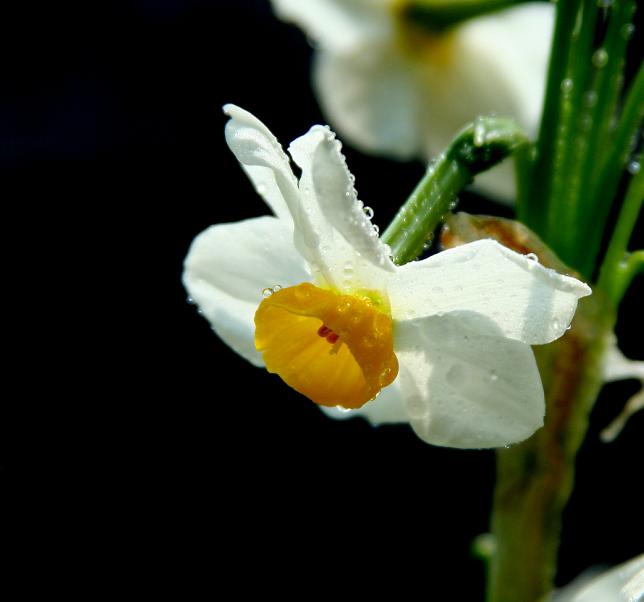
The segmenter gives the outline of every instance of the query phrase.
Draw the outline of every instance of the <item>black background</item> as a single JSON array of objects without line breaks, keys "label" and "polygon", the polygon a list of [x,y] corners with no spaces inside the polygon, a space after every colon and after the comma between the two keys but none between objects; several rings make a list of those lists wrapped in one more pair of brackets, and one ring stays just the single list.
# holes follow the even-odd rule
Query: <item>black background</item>
[{"label": "black background", "polygon": [[[482,599],[483,568],[468,550],[473,537],[487,530],[494,474],[492,451],[461,451],[425,446],[405,426],[374,429],[361,420],[335,422],[271,376],[250,366],[220,342],[187,299],[180,282],[183,258],[193,237],[211,223],[233,221],[267,212],[224,142],[222,104],[232,101],[259,116],[285,145],[316,123],[324,123],[309,86],[310,47],[301,32],[274,19],[266,2],[245,0],[135,0],[98,3],[22,3],[0,9],[2,68],[0,104],[0,168],[7,204],[17,210],[18,218],[7,222],[10,268],[33,250],[36,257],[9,288],[37,282],[43,294],[35,299],[36,331],[21,338],[19,358],[42,360],[44,368],[29,372],[29,385],[44,385],[45,392],[15,398],[26,409],[25,429],[39,434],[17,445],[31,461],[32,484],[42,487],[46,521],[60,521],[53,507],[71,510],[70,525],[85,525],[86,545],[111,557],[112,584],[126,574],[137,579],[142,591],[219,593],[224,586],[275,593],[364,592],[370,588],[420,589],[425,599]],[[638,387],[633,381],[607,387],[592,415],[590,431],[580,455],[578,485],[565,516],[559,582],[564,584],[589,565],[618,563],[642,551],[641,502],[634,489],[641,466],[642,415],[634,417],[614,444],[600,444],[598,434]],[[375,222],[384,226],[423,172],[422,164],[399,164],[363,155],[344,147],[361,199],[375,209]],[[619,330],[625,351],[636,357],[642,333],[634,290],[623,304]],[[501,211],[473,195],[463,195],[460,208],[477,213]],[[12,454],[4,474],[13,472]],[[73,354],[60,361],[67,346]]]}]

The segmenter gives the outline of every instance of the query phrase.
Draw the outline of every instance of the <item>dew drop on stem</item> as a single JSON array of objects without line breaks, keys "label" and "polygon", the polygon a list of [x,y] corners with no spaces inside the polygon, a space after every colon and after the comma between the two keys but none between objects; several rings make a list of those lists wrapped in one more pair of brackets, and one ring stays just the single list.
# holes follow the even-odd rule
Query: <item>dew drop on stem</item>
[{"label": "dew drop on stem", "polygon": [[606,50],[602,48],[598,48],[593,54],[591,60],[593,65],[597,68],[603,68],[608,62],[609,56]]}]

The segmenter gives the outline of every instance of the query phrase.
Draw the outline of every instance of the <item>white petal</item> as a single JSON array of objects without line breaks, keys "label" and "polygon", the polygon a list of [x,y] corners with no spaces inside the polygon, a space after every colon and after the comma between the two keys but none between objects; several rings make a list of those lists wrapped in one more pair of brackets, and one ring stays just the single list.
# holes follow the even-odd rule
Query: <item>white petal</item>
[{"label": "white petal", "polygon": [[584,574],[577,578],[569,585],[557,592],[552,598],[552,602],[641,602],[644,597],[644,554],[636,557],[631,560],[591,578]]},{"label": "white petal", "polygon": [[410,67],[409,62],[389,45],[377,42],[350,55],[321,51],[316,55],[313,67],[313,77],[317,95],[325,115],[347,141],[363,152],[390,155],[398,159],[410,159],[424,154],[426,137],[432,134],[422,126],[425,113],[422,82]]},{"label": "white petal", "polygon": [[636,379],[644,382],[644,361],[631,360],[625,357],[618,347],[614,334],[609,342],[608,347],[603,362],[603,378],[604,382],[611,382],[629,379]]},{"label": "white petal", "polygon": [[628,400],[619,415],[606,427],[600,433],[600,438],[603,442],[608,443],[612,442],[618,437],[633,414],[644,409],[644,389],[641,389]]},{"label": "white petal", "polygon": [[542,425],[545,408],[542,385],[531,347],[520,342],[504,338],[494,323],[483,320],[466,312],[459,312],[449,316],[424,318],[396,325],[395,347],[400,366],[399,378],[405,406],[412,426],[419,437],[428,443],[459,448],[478,448],[499,447],[524,440]]},{"label": "white petal", "polygon": [[217,334],[234,350],[255,365],[263,365],[261,355],[254,348],[254,314],[262,298],[263,289],[278,285],[284,287],[310,280],[310,275],[303,261],[294,248],[290,228],[277,218],[265,216],[230,224],[221,224],[210,227],[195,238],[185,260],[183,282],[190,296],[199,306]]},{"label": "white petal", "polygon": [[[547,63],[554,19],[554,7],[546,3],[534,2],[469,21],[442,36],[427,36],[427,49],[416,52],[403,48],[393,28],[379,36],[362,36],[362,44],[340,51],[333,45],[321,48],[314,65],[314,81],[325,115],[342,136],[363,151],[389,154],[401,159],[417,156],[428,158],[436,156],[446,148],[460,129],[480,115],[495,114],[515,118],[529,134],[534,135],[538,126],[544,94]],[[514,172],[510,161],[476,178],[475,187],[507,202],[515,197]]]},{"label": "white petal", "polygon": [[603,382],[611,382],[629,379],[635,379],[640,381],[641,386],[640,390],[628,399],[619,415],[614,418],[612,422],[601,431],[600,437],[603,442],[611,442],[615,440],[633,414],[644,409],[644,362],[626,358],[618,347],[615,335],[611,333],[610,339],[607,343],[608,347],[603,360]]},{"label": "white petal", "polygon": [[[516,118],[532,137],[536,134],[542,107],[548,59],[554,20],[554,7],[548,3],[536,2],[515,7],[484,17],[470,20],[459,27],[454,36],[451,61],[438,72],[431,72],[431,77],[442,77],[432,85],[432,104],[438,100],[445,105],[436,109],[436,122],[429,123],[442,131],[441,116],[461,121],[461,126],[478,115],[493,113]],[[441,147],[431,149],[435,152],[441,151]]]},{"label": "white petal", "polygon": [[472,189],[493,197],[496,201],[505,205],[511,205],[515,203],[516,199],[516,181],[514,161],[510,156],[499,164],[492,168],[477,175],[472,185]]},{"label": "white petal", "polygon": [[389,249],[380,240],[356,195],[353,176],[349,172],[340,149],[341,145],[329,129],[321,126],[314,126],[308,133],[294,141],[288,150],[302,170],[300,185],[301,204],[300,229],[302,233],[302,246],[307,248],[304,255],[312,266],[324,279],[326,283],[341,290],[349,290],[357,288],[382,289],[384,280],[396,270],[389,256]]},{"label": "white petal", "polygon": [[[452,41],[451,56],[445,65],[428,65],[424,72],[427,100],[426,106],[427,151],[434,156],[442,151],[460,128],[480,115],[494,114],[515,118],[530,136],[535,136],[538,127],[544,95],[547,64],[554,20],[554,5],[537,2],[512,8],[484,17],[470,20],[455,30]],[[510,160],[502,167],[497,167],[475,179],[475,188],[507,201],[515,199],[514,175]]]},{"label": "white petal", "polygon": [[344,410],[337,408],[320,406],[321,410],[330,417],[337,419],[345,419],[357,417],[361,417],[367,420],[371,425],[376,426],[387,424],[405,423],[408,422],[407,414],[403,406],[401,390],[397,380],[389,386],[383,389],[377,397],[360,408],[353,410]]},{"label": "white petal", "polygon": [[224,113],[231,117],[225,128],[226,141],[260,194],[278,217],[290,221],[291,215],[289,208],[295,206],[298,198],[297,181],[291,169],[288,157],[277,140],[263,123],[250,113],[232,104],[228,104],[224,106]]},{"label": "white petal", "polygon": [[354,51],[367,41],[387,34],[392,25],[387,10],[393,0],[272,0],[273,7],[278,17],[286,21],[294,22],[306,32],[316,45],[334,52],[345,52]]},{"label": "white petal", "polygon": [[544,344],[562,336],[572,320],[579,298],[589,295],[592,291],[584,283],[541,266],[537,261],[510,250],[495,241],[487,239],[470,243],[444,251],[422,261],[409,263],[399,268],[388,286],[393,318],[398,321],[462,310],[470,311],[492,320],[499,328],[502,335],[530,344]]}]

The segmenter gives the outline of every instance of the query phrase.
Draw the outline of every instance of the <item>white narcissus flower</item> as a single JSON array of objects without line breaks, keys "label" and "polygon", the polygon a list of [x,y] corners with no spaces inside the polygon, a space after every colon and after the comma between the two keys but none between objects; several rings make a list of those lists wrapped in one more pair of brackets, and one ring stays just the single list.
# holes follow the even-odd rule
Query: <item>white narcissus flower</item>
[{"label": "white narcissus flower", "polygon": [[290,145],[289,152],[302,172],[298,182],[281,147],[267,128],[250,113],[229,104],[224,109],[231,118],[226,127],[226,141],[275,215],[212,226],[196,238],[185,261],[184,284],[220,337],[244,358],[277,374],[292,387],[322,406],[350,408],[375,423],[408,421],[422,439],[433,444],[464,448],[496,447],[523,440],[542,425],[544,410],[543,389],[530,345],[547,343],[563,335],[572,318],[579,298],[590,294],[590,288],[577,280],[560,274],[491,240],[481,240],[399,267],[392,263],[389,248],[381,242],[357,195],[338,142],[330,129],[317,125]]},{"label": "white narcissus flower", "polygon": [[[272,0],[276,15],[301,27],[317,45],[313,68],[314,86],[326,117],[344,138],[363,151],[388,155],[401,159],[434,157],[444,150],[459,130],[480,115],[494,114],[515,118],[531,137],[536,134],[542,107],[548,58],[554,22],[554,5],[543,2],[528,3],[467,21],[442,33],[429,33],[408,22],[404,15],[406,0]],[[510,160],[477,178],[476,186],[501,200],[512,201],[515,194],[514,176]]]}]

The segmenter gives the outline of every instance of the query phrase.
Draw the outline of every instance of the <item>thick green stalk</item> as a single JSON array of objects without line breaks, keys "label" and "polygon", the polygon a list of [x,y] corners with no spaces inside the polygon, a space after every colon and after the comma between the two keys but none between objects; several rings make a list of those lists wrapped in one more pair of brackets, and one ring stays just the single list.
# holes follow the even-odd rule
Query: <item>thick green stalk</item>
[{"label": "thick green stalk", "polygon": [[[588,93],[595,99],[585,146],[577,161],[578,185],[572,192],[572,204],[579,209],[566,232],[568,243],[574,245],[575,255],[569,259],[585,274],[591,277],[596,256],[601,244],[606,218],[616,198],[617,184],[624,168],[624,162],[620,165],[612,161],[609,167],[615,186],[608,189],[602,187],[601,194],[596,194],[603,168],[617,144],[624,144],[623,150],[628,156],[629,140],[617,140],[620,130],[614,131],[623,79],[626,48],[632,32],[632,18],[635,6],[634,0],[622,0],[613,4],[607,32],[602,46],[593,53],[594,79]],[[579,244],[579,237],[583,237],[583,244]]]},{"label": "thick green stalk", "polygon": [[581,300],[571,330],[555,343],[534,348],[544,387],[547,406],[544,427],[526,442],[497,453],[497,475],[492,523],[495,547],[488,584],[488,602],[537,602],[553,588],[561,527],[561,516],[573,487],[576,455],[586,433],[589,415],[601,387],[601,365],[606,343],[614,325],[614,310],[600,290],[595,289],[592,296]]},{"label": "thick green stalk", "polygon": [[562,98],[562,84],[565,91],[568,69],[568,58],[577,16],[581,0],[566,0],[557,3],[557,15],[550,59],[542,119],[536,147],[536,159],[533,167],[531,193],[529,198],[518,206],[519,219],[542,236],[547,228],[546,219],[546,212],[552,188],[553,163],[557,146],[565,143],[561,136],[560,123],[563,109]]},{"label": "thick green stalk", "polygon": [[[534,348],[544,388],[546,403],[545,424],[528,441],[498,452],[497,473],[491,539],[478,540],[476,550],[488,563],[488,602],[536,602],[551,590],[555,572],[562,513],[571,492],[574,479],[575,456],[585,434],[588,417],[601,386],[603,357],[606,344],[611,339],[615,316],[614,306],[600,288],[595,287],[592,296],[581,299],[571,329],[557,341]],[[485,238],[493,238],[520,253],[534,252],[544,267],[571,274],[570,269],[533,233],[519,222],[487,216],[472,216],[460,213],[450,217],[442,234],[442,244],[449,247]]]},{"label": "thick green stalk", "polygon": [[566,78],[562,83],[560,102],[561,110],[557,135],[558,141],[555,145],[551,176],[552,186],[548,204],[546,228],[549,244],[566,261],[574,265],[576,245],[578,235],[577,220],[581,209],[579,192],[581,187],[582,167],[588,148],[588,130],[592,127],[593,101],[597,96],[595,91],[589,87],[591,76],[591,61],[597,14],[597,0],[584,0],[580,10],[577,22],[570,45]]},{"label": "thick green stalk", "polygon": [[460,132],[450,146],[431,166],[382,236],[382,240],[391,247],[393,260],[399,265],[417,259],[431,238],[435,229],[449,211],[455,206],[457,195],[479,173],[488,169],[528,143],[527,138],[513,120],[489,117],[479,118]]},{"label": "thick green stalk", "polygon": [[586,272],[594,267],[607,217],[611,207],[611,202],[615,195],[632,151],[632,142],[644,119],[644,64],[642,64],[627,93],[622,112],[615,131],[611,139],[610,148],[597,177],[593,189],[589,191],[588,219],[590,220],[586,232],[589,243],[579,268]]}]

